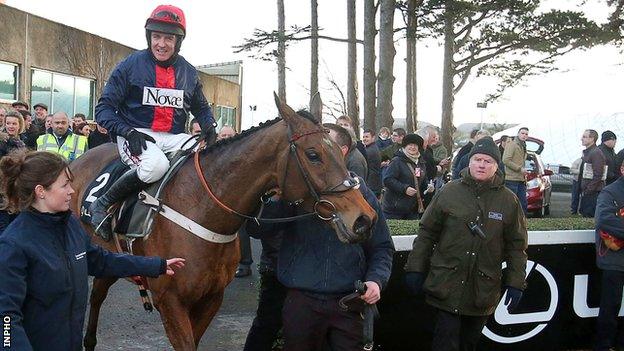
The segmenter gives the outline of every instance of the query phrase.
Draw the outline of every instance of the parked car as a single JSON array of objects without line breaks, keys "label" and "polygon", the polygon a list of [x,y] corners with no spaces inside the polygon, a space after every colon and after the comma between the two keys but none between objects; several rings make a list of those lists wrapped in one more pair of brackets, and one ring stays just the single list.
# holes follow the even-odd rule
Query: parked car
[{"label": "parked car", "polygon": [[527,153],[527,159],[525,162],[527,185],[527,197],[528,211],[537,217],[543,217],[550,214],[550,210],[552,187],[550,177],[554,173],[550,170],[545,168],[540,156],[536,153],[529,151]]},{"label": "parked car", "polygon": [[[527,150],[527,158],[525,161],[525,165],[527,185],[527,208],[529,213],[537,217],[543,217],[550,214],[550,209],[552,188],[552,184],[550,178],[554,173],[545,167],[541,159],[540,155],[544,148],[544,141],[533,137],[529,137],[526,142]],[[496,144],[500,144],[500,140],[496,140]]]}]

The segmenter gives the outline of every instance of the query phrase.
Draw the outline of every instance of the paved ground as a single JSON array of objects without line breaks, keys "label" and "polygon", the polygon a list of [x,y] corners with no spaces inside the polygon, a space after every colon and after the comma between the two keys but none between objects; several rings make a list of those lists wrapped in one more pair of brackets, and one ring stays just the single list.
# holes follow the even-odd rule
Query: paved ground
[{"label": "paved ground", "polygon": [[[102,309],[98,338],[98,350],[170,350],[171,346],[165,335],[158,312],[148,313],[143,310],[136,288],[126,281],[120,281],[112,287],[109,295]],[[252,276],[244,278],[237,278],[228,286],[222,307],[202,339],[199,350],[225,350],[230,351],[241,350],[248,330],[254,315],[257,301],[258,282],[256,268],[253,266],[254,271]],[[569,215],[570,193],[552,193],[551,217],[564,217]],[[254,254],[254,261],[257,262],[260,249],[259,242],[252,239],[252,250]]]},{"label": "paved ground", "polygon": [[[131,284],[125,281],[118,281],[111,289],[109,295],[102,308],[101,317],[99,326],[97,350],[111,351],[116,350],[171,350],[171,346],[166,336],[157,311],[150,313],[144,311],[138,295],[137,289]],[[221,309],[202,339],[199,350],[225,350],[229,351],[242,350],[245,338],[252,321],[257,303],[258,276],[255,266],[252,277],[236,278],[227,288]],[[252,250],[254,254],[254,261],[258,261],[260,250],[259,242],[252,238]]]}]

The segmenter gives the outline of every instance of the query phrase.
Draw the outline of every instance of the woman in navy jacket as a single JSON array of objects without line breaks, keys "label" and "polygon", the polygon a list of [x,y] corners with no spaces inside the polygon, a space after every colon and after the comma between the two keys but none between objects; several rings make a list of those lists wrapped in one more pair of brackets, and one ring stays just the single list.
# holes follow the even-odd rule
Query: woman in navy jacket
[{"label": "woman in navy jacket", "polygon": [[81,350],[82,333],[88,293],[88,275],[122,277],[137,275],[156,277],[162,274],[174,275],[173,267],[183,267],[185,260],[178,258],[167,260],[157,257],[144,257],[110,253],[92,244],[90,238],[69,209],[73,190],[71,186],[72,176],[64,159],[55,153],[18,151],[0,160],[0,172],[2,191],[5,197],[3,207],[11,211],[22,211],[0,237],[0,315],[2,319],[4,336],[8,333],[10,338],[4,340],[4,346],[16,350]]}]

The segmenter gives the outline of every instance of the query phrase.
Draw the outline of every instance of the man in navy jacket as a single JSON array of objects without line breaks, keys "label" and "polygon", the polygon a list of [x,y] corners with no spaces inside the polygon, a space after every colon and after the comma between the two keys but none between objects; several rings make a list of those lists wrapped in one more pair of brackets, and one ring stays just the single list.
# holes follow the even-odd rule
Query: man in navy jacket
[{"label": "man in navy jacket", "polygon": [[[624,240],[624,219],[618,214],[624,206],[624,177],[620,178],[603,189],[598,196],[595,214],[596,238],[596,259],[597,265],[602,271],[602,278],[600,308],[597,323],[595,350],[608,350],[614,348],[623,349],[624,325],[620,325],[618,344],[615,337],[618,333],[618,313],[620,309],[624,284],[624,249],[614,251],[606,247],[600,236],[601,230],[618,239]],[[624,172],[624,167],[620,166],[620,170]]]},{"label": "man in navy jacket", "polygon": [[[360,178],[360,186],[359,190],[378,215],[378,219],[372,229],[372,236],[361,244],[346,244],[339,241],[335,232],[325,223],[317,217],[286,223],[258,225],[254,222],[248,221],[247,230],[251,236],[260,238],[284,231],[278,256],[277,279],[289,289],[282,312],[283,318],[284,351],[319,350],[327,341],[333,350],[361,350],[363,345],[363,321],[359,313],[342,310],[338,305],[339,299],[352,292],[356,280],[364,281],[367,287],[367,293],[361,297],[368,303],[376,303],[380,297],[380,292],[386,285],[390,277],[394,248],[384,216],[373,193]],[[295,214],[296,209],[282,200],[270,202],[266,207],[263,216],[277,218]],[[330,132],[331,139],[335,138],[333,128]],[[347,153],[343,149],[343,157]]]}]

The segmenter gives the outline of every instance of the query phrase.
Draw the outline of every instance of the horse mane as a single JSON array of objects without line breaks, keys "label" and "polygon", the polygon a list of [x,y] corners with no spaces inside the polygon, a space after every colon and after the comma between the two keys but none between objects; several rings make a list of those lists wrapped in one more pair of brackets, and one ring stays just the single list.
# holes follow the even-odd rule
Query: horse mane
[{"label": "horse mane", "polygon": [[254,126],[248,129],[241,131],[241,133],[237,134],[232,137],[220,140],[211,145],[204,149],[204,152],[209,152],[213,150],[221,148],[224,145],[228,145],[239,140],[244,138],[251,134],[255,133],[256,131],[264,129],[277,123],[282,120],[279,116],[277,118],[263,122],[261,122],[258,126]]},{"label": "horse mane", "polygon": [[[205,152],[210,152],[216,149],[218,149],[225,145],[228,145],[244,138],[260,130],[264,129],[277,123],[283,120],[281,117],[277,117],[277,118],[263,122],[258,125],[242,131],[234,136],[229,138],[220,140],[209,146],[202,151]],[[318,122],[314,116],[310,112],[306,110],[300,110],[296,112],[300,116],[318,125]]]}]

